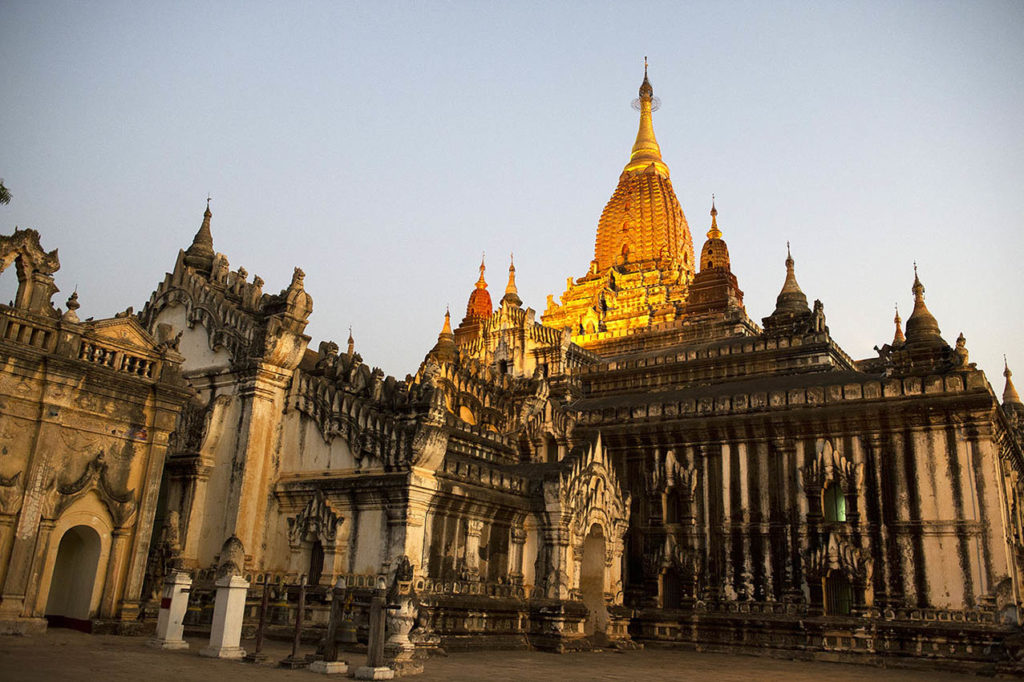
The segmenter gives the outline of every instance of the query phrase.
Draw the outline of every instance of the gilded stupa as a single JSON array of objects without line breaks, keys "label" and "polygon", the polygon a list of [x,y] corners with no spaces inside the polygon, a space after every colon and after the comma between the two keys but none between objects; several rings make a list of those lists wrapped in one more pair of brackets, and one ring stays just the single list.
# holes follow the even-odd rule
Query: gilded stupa
[{"label": "gilded stupa", "polygon": [[645,65],[645,74],[639,93],[640,122],[636,139],[615,191],[602,212],[598,225],[594,257],[587,275],[574,281],[570,278],[559,304],[549,295],[547,309],[541,319],[546,326],[570,330],[574,342],[586,347],[656,324],[674,320],[682,315],[688,287],[695,273],[694,250],[689,227],[673,188],[668,167],[663,161],[653,128],[652,116],[656,103]]}]

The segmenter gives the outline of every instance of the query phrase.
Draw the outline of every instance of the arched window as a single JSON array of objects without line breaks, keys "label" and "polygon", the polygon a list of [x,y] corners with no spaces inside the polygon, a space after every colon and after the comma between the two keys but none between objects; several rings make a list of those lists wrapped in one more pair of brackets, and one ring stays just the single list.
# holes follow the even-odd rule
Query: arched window
[{"label": "arched window", "polygon": [[823,492],[823,513],[825,522],[846,522],[846,503],[845,496],[840,486],[834,482],[830,482]]}]

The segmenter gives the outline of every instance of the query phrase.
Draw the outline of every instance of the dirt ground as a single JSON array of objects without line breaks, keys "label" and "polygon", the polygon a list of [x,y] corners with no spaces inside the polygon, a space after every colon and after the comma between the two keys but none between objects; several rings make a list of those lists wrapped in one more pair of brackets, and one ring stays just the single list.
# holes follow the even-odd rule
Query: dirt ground
[{"label": "dirt ground", "polygon": [[[750,682],[757,680],[827,681],[896,680],[939,682],[980,678],[939,671],[904,670],[842,664],[801,662],[737,655],[711,654],[677,650],[653,649],[630,652],[596,652],[560,655],[535,652],[511,652],[495,651],[459,653],[427,660],[425,673],[414,678],[418,682],[439,682],[443,680],[485,680],[495,682],[518,680],[699,680]],[[262,665],[202,658],[197,653],[207,642],[190,638],[190,650],[164,651],[146,647],[146,638],[83,634],[75,631],[51,628],[46,634],[34,637],[0,637],[0,681],[100,680],[114,682],[148,682],[202,680],[217,682],[301,681],[313,682],[320,677],[307,670],[285,670],[275,664],[290,653],[290,646],[280,642],[270,642],[263,648],[269,659]],[[345,654],[351,670],[365,662],[360,655]],[[255,642],[243,640],[243,646],[250,650]],[[304,648],[300,653],[311,653],[313,648]]]}]

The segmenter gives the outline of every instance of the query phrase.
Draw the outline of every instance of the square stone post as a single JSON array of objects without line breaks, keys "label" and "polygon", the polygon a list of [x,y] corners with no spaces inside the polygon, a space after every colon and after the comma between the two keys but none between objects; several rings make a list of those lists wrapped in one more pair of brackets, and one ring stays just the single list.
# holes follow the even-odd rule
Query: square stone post
[{"label": "square stone post", "polygon": [[212,626],[209,646],[200,651],[201,656],[236,659],[245,657],[245,651],[239,646],[247,591],[250,583],[240,576],[226,576],[215,583],[217,588]]},{"label": "square stone post", "polygon": [[161,596],[161,601],[155,636],[146,643],[151,647],[166,649],[181,649],[188,648],[189,644],[183,640],[183,620],[187,610],[188,597],[192,580],[186,573],[174,571],[165,580]]}]

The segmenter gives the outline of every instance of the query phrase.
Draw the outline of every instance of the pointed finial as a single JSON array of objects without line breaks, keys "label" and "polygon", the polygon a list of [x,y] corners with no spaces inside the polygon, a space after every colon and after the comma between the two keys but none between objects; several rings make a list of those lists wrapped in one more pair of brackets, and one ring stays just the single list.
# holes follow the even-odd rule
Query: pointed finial
[{"label": "pointed finial", "polygon": [[923,302],[925,289],[919,278],[917,264],[914,260],[914,282],[912,286],[912,294],[914,295],[916,303],[917,301]]},{"label": "pointed finial", "polygon": [[895,307],[895,315],[894,319],[895,327],[895,332],[893,342],[891,345],[895,346],[905,344],[905,337],[901,326],[902,320],[898,311],[898,303]]},{"label": "pointed finial", "polygon": [[213,247],[211,224],[212,213],[210,209],[210,197],[208,196],[201,226],[195,235],[192,243],[186,251],[185,264],[209,272],[215,254]]},{"label": "pointed finial", "polygon": [[450,319],[450,310],[448,306],[446,306],[446,310],[444,320],[443,328],[441,334],[444,335],[450,335],[453,333],[451,328]]},{"label": "pointed finial", "polygon": [[713,193],[712,198],[712,207],[710,213],[712,219],[711,226],[707,234],[707,239],[721,239],[722,234],[717,225],[717,217],[718,213],[715,204],[715,196]]},{"label": "pointed finial", "polygon": [[502,303],[508,303],[515,307],[521,307],[522,301],[518,294],[515,276],[514,255],[510,253],[510,258],[509,277]]},{"label": "pointed finial", "polygon": [[1006,380],[1003,396],[1003,404],[1012,404],[1021,405],[1022,403],[1021,399],[1011,379],[1012,373],[1009,369],[1005,354],[1004,357],[1004,376]]},{"label": "pointed finial", "polygon": [[482,252],[481,262],[479,268],[480,275],[476,285],[477,288],[486,288],[486,283],[484,275],[486,267],[485,266],[485,252]]},{"label": "pointed finial", "polygon": [[925,288],[919,277],[917,265],[915,260],[914,265],[914,282],[912,288],[912,292],[914,296],[914,309],[906,323],[906,335],[908,343],[916,346],[929,345],[937,348],[945,345],[945,341],[941,337],[941,333],[937,321],[928,309],[924,299]]},{"label": "pointed finial", "polygon": [[76,312],[82,305],[78,302],[77,286],[66,302],[68,310],[63,314],[62,319],[68,322],[80,322]]},{"label": "pointed finial", "polygon": [[783,287],[777,299],[775,314],[783,312],[809,312],[806,296],[802,291],[795,277],[794,261],[791,254],[790,244],[787,240],[786,277]]},{"label": "pointed finial", "polygon": [[641,112],[640,123],[629,161],[624,169],[626,171],[640,171],[647,172],[653,165],[653,171],[664,177],[669,177],[668,167],[662,161],[660,149],[653,131],[652,112],[657,109],[658,102],[654,96],[653,89],[647,74],[647,64],[645,59],[645,71],[643,80],[639,90],[639,98],[634,101],[634,106]]}]

